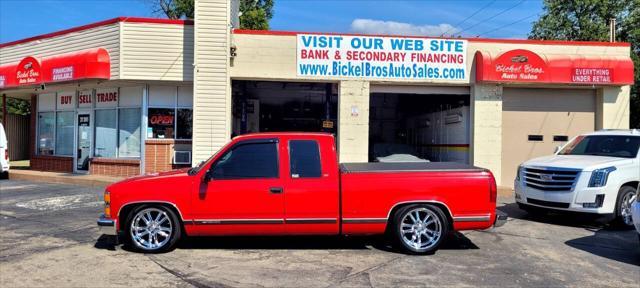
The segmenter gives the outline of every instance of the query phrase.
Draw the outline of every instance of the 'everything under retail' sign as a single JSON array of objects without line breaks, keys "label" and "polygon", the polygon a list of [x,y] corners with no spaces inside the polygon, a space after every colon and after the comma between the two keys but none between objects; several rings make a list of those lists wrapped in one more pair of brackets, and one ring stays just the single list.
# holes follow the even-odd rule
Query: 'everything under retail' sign
[{"label": "'everything under retail' sign", "polygon": [[297,39],[297,75],[305,77],[339,77],[384,79],[463,81],[468,79],[467,62],[467,41],[456,39],[432,39],[428,38],[331,35],[298,34]]}]

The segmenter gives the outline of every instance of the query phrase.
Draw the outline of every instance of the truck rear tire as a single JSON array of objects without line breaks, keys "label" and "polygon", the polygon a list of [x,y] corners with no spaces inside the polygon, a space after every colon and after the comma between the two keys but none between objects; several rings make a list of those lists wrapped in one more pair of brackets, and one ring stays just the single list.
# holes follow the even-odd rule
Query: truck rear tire
[{"label": "truck rear tire", "polygon": [[182,226],[177,216],[172,210],[160,205],[142,205],[132,210],[129,214],[125,223],[125,237],[130,247],[138,252],[151,253],[160,253],[172,250],[176,245],[182,234]]},{"label": "truck rear tire", "polygon": [[444,238],[448,235],[450,224],[448,219],[444,213],[439,207],[428,204],[413,204],[401,208],[394,214],[391,226],[392,238],[397,248],[403,252],[410,254],[424,255],[425,254],[431,254],[437,250],[443,241]]}]

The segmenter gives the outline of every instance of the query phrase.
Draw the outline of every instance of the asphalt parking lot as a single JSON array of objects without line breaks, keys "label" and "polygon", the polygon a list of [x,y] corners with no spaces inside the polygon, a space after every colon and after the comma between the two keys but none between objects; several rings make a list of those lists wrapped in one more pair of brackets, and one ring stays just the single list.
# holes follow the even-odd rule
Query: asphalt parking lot
[{"label": "asphalt parking lot", "polygon": [[101,189],[59,184],[46,184],[2,179],[0,186],[0,287],[120,287],[165,287],[308,287],[475,286],[509,286],[544,287],[554,286],[619,287],[638,287],[640,280],[640,245],[635,231],[621,231],[596,223],[552,215],[532,218],[515,206],[511,198],[500,199],[499,208],[509,214],[510,220],[504,227],[488,231],[471,231],[452,235],[445,246],[433,256],[409,256],[394,252],[381,239],[332,237],[288,237],[196,238],[183,241],[177,249],[167,254],[149,255],[132,253],[120,246],[113,246],[110,239],[99,234],[95,221],[101,210]]}]

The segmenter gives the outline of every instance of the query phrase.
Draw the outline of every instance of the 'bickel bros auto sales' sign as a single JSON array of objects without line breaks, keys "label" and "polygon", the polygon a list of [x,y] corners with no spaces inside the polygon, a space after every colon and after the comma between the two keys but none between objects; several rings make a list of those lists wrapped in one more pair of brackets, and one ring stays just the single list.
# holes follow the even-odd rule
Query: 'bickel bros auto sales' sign
[{"label": "'bickel bros auto sales' sign", "polygon": [[468,78],[467,63],[467,41],[456,39],[438,39],[407,37],[390,37],[299,34],[297,38],[297,76],[340,77],[346,77],[376,79],[385,79],[383,78],[414,80],[458,80],[463,81]]}]

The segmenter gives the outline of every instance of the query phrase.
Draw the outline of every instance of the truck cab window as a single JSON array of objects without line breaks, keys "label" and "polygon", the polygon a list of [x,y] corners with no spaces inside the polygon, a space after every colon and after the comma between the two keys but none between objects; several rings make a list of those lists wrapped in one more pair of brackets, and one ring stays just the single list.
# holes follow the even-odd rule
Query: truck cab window
[{"label": "truck cab window", "polygon": [[321,169],[319,149],[318,142],[311,140],[293,140],[289,142],[290,164],[290,173],[293,178],[306,178],[321,177]]},{"label": "truck cab window", "polygon": [[277,143],[250,143],[246,144],[240,143],[227,152],[211,166],[209,172],[213,179],[245,179],[268,178],[278,178],[278,164]]}]

